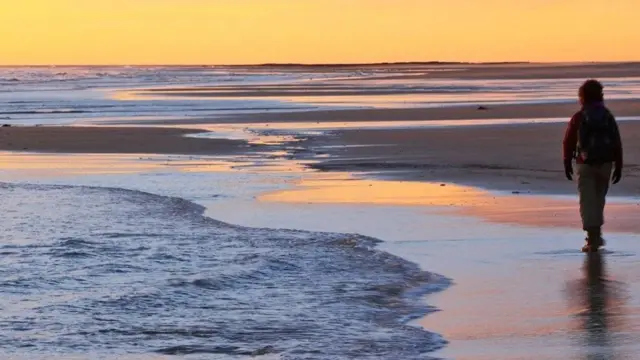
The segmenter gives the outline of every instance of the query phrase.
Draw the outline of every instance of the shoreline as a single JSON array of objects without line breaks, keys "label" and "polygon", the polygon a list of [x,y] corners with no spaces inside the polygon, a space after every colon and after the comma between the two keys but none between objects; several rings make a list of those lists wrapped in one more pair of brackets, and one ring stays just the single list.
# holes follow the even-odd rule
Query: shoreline
[{"label": "shoreline", "polygon": [[[224,115],[217,118],[202,118],[137,121],[109,121],[108,125],[135,125],[146,126],[157,125],[196,126],[234,123],[240,124],[263,123],[314,123],[334,122],[338,123],[382,121],[388,122],[405,121],[488,120],[563,118],[568,122],[572,115],[579,110],[579,104],[571,102],[564,103],[515,104],[501,105],[483,105],[486,109],[479,109],[478,104],[472,105],[457,105],[429,108],[402,108],[380,109],[373,108],[340,110],[314,110],[283,112],[268,112],[232,115]],[[617,117],[631,117],[640,116],[640,100],[616,100],[608,101],[607,105]]]},{"label": "shoreline", "polygon": [[[30,146],[30,152],[48,152],[56,154],[110,154],[131,155],[141,154],[194,155],[255,155],[275,162],[267,165],[272,171],[298,167],[315,170],[316,188],[305,183],[297,184],[291,190],[261,196],[262,201],[282,203],[316,202],[403,205],[416,205],[484,220],[490,223],[538,227],[557,227],[580,228],[575,199],[557,199],[555,195],[576,196],[576,184],[565,180],[561,166],[559,146],[564,124],[545,124],[496,125],[460,127],[397,129],[391,128],[332,131],[328,134],[311,136],[298,142],[269,145],[248,146],[246,141],[187,137],[205,131],[194,129],[135,127],[30,127],[0,128],[0,151],[7,143],[6,138],[13,138],[13,151],[23,145]],[[625,138],[627,158],[623,182],[611,188],[608,229],[618,232],[640,233],[633,216],[636,212],[640,185],[635,179],[640,176],[640,168],[635,161],[640,155],[640,144],[631,141],[640,135],[640,122],[626,122],[620,125]],[[245,161],[244,166],[265,166]],[[615,197],[623,197],[632,201],[615,201]],[[261,155],[255,152],[266,150],[273,153]],[[7,169],[11,167],[9,157],[5,159]],[[354,178],[345,178],[345,174],[355,174]],[[97,137],[102,139],[100,143],[94,142]]]},{"label": "shoreline", "polygon": [[[575,194],[575,185],[564,178],[561,156],[561,146],[565,123],[486,124],[474,125],[471,118],[465,126],[404,126],[411,122],[399,123],[400,127],[394,128],[393,121],[381,128],[358,126],[358,122],[327,123],[328,127],[320,130],[320,134],[306,134],[303,121],[288,129],[285,122],[275,127],[257,123],[252,135],[247,132],[251,127],[242,130],[248,138],[239,140],[192,135],[230,131],[222,125],[218,131],[215,124],[190,128],[186,125],[144,126],[140,124],[115,126],[24,126],[0,128],[0,151],[89,154],[106,154],[234,155],[271,151],[273,156],[305,163],[304,167],[321,172],[356,172],[369,174],[377,178],[407,181],[446,182],[506,192],[542,194]],[[640,196],[640,184],[636,180],[640,175],[640,145],[634,140],[640,136],[640,121],[620,121],[625,153],[625,166],[623,181],[610,189],[613,196]],[[272,136],[279,137],[277,142],[256,141],[250,139]]]},{"label": "shoreline", "polygon": [[[187,137],[205,130],[144,127],[139,123],[132,127],[66,127],[0,128],[0,145],[7,129],[23,140],[10,146],[46,147],[59,156],[45,155],[45,159],[24,161],[13,154],[25,154],[21,148],[7,156],[18,164],[43,166],[44,181],[130,188],[187,199],[207,208],[205,216],[227,223],[256,228],[288,228],[370,236],[383,240],[375,249],[403,258],[431,274],[442,274],[456,283],[442,291],[430,294],[426,302],[434,312],[409,324],[438,333],[449,342],[439,353],[425,355],[447,358],[516,360],[536,354],[545,360],[597,356],[605,352],[622,356],[637,353],[637,345],[627,340],[637,337],[637,301],[630,296],[626,303],[603,301],[588,299],[584,290],[569,300],[584,300],[584,304],[566,305],[565,284],[583,280],[585,291],[590,278],[576,271],[582,258],[580,228],[548,227],[550,221],[570,226],[577,216],[577,204],[537,196],[519,196],[535,189],[575,194],[575,186],[562,178],[559,138],[565,124],[501,125],[441,128],[332,130],[321,136],[298,134],[300,142],[251,148],[246,141]],[[206,161],[197,160],[198,164],[166,164],[165,171],[119,173],[118,164],[109,159],[101,166],[111,170],[111,176],[49,168],[48,164],[68,161],[67,153],[115,153],[114,158],[136,153],[144,147],[198,155],[242,155],[267,148],[272,154],[257,154],[262,158],[273,156],[284,164],[312,161],[326,164],[325,171],[287,176],[279,168],[253,177],[239,171],[222,174],[208,168]],[[607,257],[616,259],[606,268],[613,280],[604,287],[622,284],[637,293],[638,247],[633,235],[617,234],[608,239]],[[614,192],[640,194],[632,185],[637,177],[639,146],[633,141],[640,132],[640,123],[625,122],[623,131],[629,138],[625,144],[629,172]],[[505,189],[505,196],[465,189],[457,193],[458,186],[428,182],[443,176],[460,182],[483,182]],[[623,325],[609,323],[597,333],[577,323],[582,319],[622,320]],[[295,192],[296,203],[265,198],[284,194],[289,190],[266,193],[267,189],[284,187]],[[621,209],[637,235],[638,207]],[[347,173],[363,175],[362,179],[339,179],[331,185],[332,178]],[[79,156],[75,166],[95,163],[95,159]],[[319,180],[317,187],[296,181],[303,177]],[[127,166],[144,170],[145,161],[134,160]],[[360,113],[352,118],[365,120],[369,113]],[[381,288],[386,293],[396,294],[397,288]],[[597,340],[606,337],[609,342],[603,346]],[[264,235],[255,246],[264,246]],[[213,236],[207,236],[202,243],[210,243]],[[378,182],[378,176],[394,181]],[[257,166],[248,171],[259,173]],[[377,340],[366,345],[378,346]],[[610,208],[618,211],[617,203]]]},{"label": "shoreline", "polygon": [[[550,340],[543,335],[537,335],[540,327],[536,321],[558,321],[561,332],[570,327],[571,314],[563,313],[562,303],[558,304],[558,294],[556,290],[564,284],[565,279],[574,276],[570,270],[578,266],[579,245],[578,228],[573,231],[504,225],[483,221],[477,218],[426,212],[401,206],[385,207],[342,204],[302,204],[257,203],[254,199],[244,203],[238,198],[216,199],[209,197],[204,202],[209,217],[229,223],[253,227],[292,228],[313,231],[323,230],[348,234],[359,233],[386,240],[375,249],[401,257],[434,274],[442,274],[456,283],[440,292],[430,293],[427,298],[427,304],[438,310],[408,324],[441,334],[449,343],[445,348],[429,356],[448,355],[457,358],[465,355],[467,359],[480,360],[483,354],[490,353],[489,358],[504,358],[505,344],[525,338],[528,342],[512,348],[514,359],[530,353],[532,349]],[[624,241],[629,237],[616,235],[611,246],[621,256],[612,269],[614,274],[633,273],[634,265],[624,265],[637,258],[632,255],[634,241]],[[561,359],[577,352],[575,344],[556,349],[556,355],[545,359]],[[172,183],[185,183],[162,177],[163,186],[176,187]],[[523,261],[529,262],[536,271],[519,266]],[[490,325],[497,331],[486,333],[481,330]],[[158,189],[158,193],[171,196],[171,192]],[[479,245],[483,251],[468,251]],[[476,343],[472,340],[480,336],[483,342]],[[477,299],[471,304],[464,301],[468,298]],[[540,300],[528,303],[530,296]],[[523,307],[526,311],[515,317]],[[635,284],[627,275],[627,282]],[[262,185],[254,190],[264,190]],[[110,181],[104,178],[103,185]],[[484,352],[473,352],[484,348]],[[461,317],[460,313],[470,315]]]},{"label": "shoreline", "polygon": [[[491,124],[482,118],[515,118],[534,112],[532,108],[552,113],[568,111],[572,104],[506,106],[479,110],[469,107],[457,107],[442,109],[360,110],[353,111],[311,112],[311,116],[293,113],[282,119],[278,113],[247,116],[256,127],[237,128],[247,136],[243,141],[222,138],[229,129],[210,121],[207,126],[174,124],[161,126],[144,126],[140,123],[120,126],[41,126],[0,128],[0,150],[14,151],[87,154],[107,154],[233,155],[241,154],[295,162],[300,166],[321,173],[360,174],[362,179],[374,181],[378,179],[423,184],[422,189],[433,183],[444,183],[502,192],[501,201],[487,202],[486,196],[479,200],[482,206],[462,208],[459,213],[498,223],[511,223],[529,226],[559,226],[577,223],[576,215],[567,202],[539,202],[523,200],[521,195],[576,195],[576,184],[564,178],[561,157],[561,145],[565,127],[564,123]],[[620,121],[625,151],[625,167],[622,183],[611,187],[610,197],[638,197],[640,193],[640,144],[633,140],[640,137],[640,121]],[[615,219],[612,228],[618,231],[638,231],[624,211],[631,211],[633,205],[613,205]],[[640,101],[613,101],[610,106],[617,116],[640,115]],[[451,116],[467,123],[463,126],[428,126],[429,117],[424,114],[432,113],[434,122],[443,118],[441,112],[448,112]],[[426,125],[409,126],[411,119],[402,122],[394,116],[397,112],[413,114]],[[312,120],[328,126],[317,133],[306,133],[304,125]],[[367,127],[368,123],[385,119],[395,118],[398,128],[391,119],[385,127]],[[527,212],[538,215],[520,219],[512,214]],[[545,207],[560,209],[549,216],[542,211]],[[213,132],[215,137],[195,137],[191,135]],[[343,120],[333,122],[325,117],[329,113]],[[274,143],[263,140],[274,135],[281,138]],[[269,127],[269,119],[279,119],[278,126]],[[287,126],[287,120],[303,121]],[[370,113],[377,115],[365,122]],[[428,200],[417,204],[430,205]]]}]

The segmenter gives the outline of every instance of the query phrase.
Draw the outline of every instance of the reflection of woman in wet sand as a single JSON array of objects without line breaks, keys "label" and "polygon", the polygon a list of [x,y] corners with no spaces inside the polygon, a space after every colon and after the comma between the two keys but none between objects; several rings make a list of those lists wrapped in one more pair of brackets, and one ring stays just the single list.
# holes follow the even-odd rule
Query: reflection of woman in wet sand
[{"label": "reflection of woman in wet sand", "polygon": [[577,317],[580,321],[579,330],[580,336],[584,341],[586,359],[615,359],[615,341],[612,341],[612,329],[619,326],[620,314],[614,314],[614,309],[620,306],[621,301],[619,283],[605,279],[605,262],[601,253],[591,253],[586,257],[583,269],[584,277],[569,286],[570,301],[581,309]]},{"label": "reflection of woman in wet sand", "polygon": [[589,352],[593,351],[602,355],[601,351],[607,353],[611,351],[610,346],[609,326],[607,314],[608,296],[608,290],[604,276],[604,261],[601,254],[592,254],[586,257],[584,268],[585,277],[584,280],[584,301],[586,306],[584,316],[584,331],[588,348],[594,347]]}]

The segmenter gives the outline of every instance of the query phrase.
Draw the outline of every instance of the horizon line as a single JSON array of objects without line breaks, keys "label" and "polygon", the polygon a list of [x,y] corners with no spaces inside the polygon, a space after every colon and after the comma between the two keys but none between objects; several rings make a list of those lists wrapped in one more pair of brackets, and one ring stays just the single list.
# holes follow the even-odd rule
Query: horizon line
[{"label": "horizon line", "polygon": [[627,61],[568,61],[546,62],[516,61],[500,61],[482,62],[460,61],[417,61],[395,62],[329,63],[263,63],[231,64],[164,64],[160,63],[138,64],[70,64],[8,64],[4,65],[0,64],[0,68],[17,67],[146,67],[151,66],[174,67],[355,67],[378,66],[411,65],[508,65],[557,64],[633,64],[640,63],[637,59]]}]

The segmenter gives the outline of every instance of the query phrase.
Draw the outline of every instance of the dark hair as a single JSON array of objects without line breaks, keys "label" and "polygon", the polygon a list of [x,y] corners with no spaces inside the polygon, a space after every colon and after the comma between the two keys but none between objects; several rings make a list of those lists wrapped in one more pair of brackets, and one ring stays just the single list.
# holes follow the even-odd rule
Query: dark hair
[{"label": "dark hair", "polygon": [[591,79],[584,82],[583,84],[579,89],[579,96],[582,101],[586,104],[590,104],[604,101],[603,86],[598,80]]}]

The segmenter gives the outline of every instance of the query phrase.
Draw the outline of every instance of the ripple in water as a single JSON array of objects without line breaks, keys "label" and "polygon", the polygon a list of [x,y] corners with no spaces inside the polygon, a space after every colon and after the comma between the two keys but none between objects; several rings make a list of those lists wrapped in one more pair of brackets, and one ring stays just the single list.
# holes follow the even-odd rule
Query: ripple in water
[{"label": "ripple in water", "polygon": [[4,230],[0,234],[0,311],[0,357],[13,359],[92,358],[108,359],[155,358],[182,356],[189,358],[216,359],[269,358],[290,359],[426,359],[428,352],[443,345],[438,336],[400,322],[429,311],[419,300],[421,293],[446,285],[446,281],[404,260],[374,249],[376,240],[353,235],[247,228],[228,225],[203,216],[203,208],[185,200],[120,189],[0,184],[3,208],[0,214]]}]

